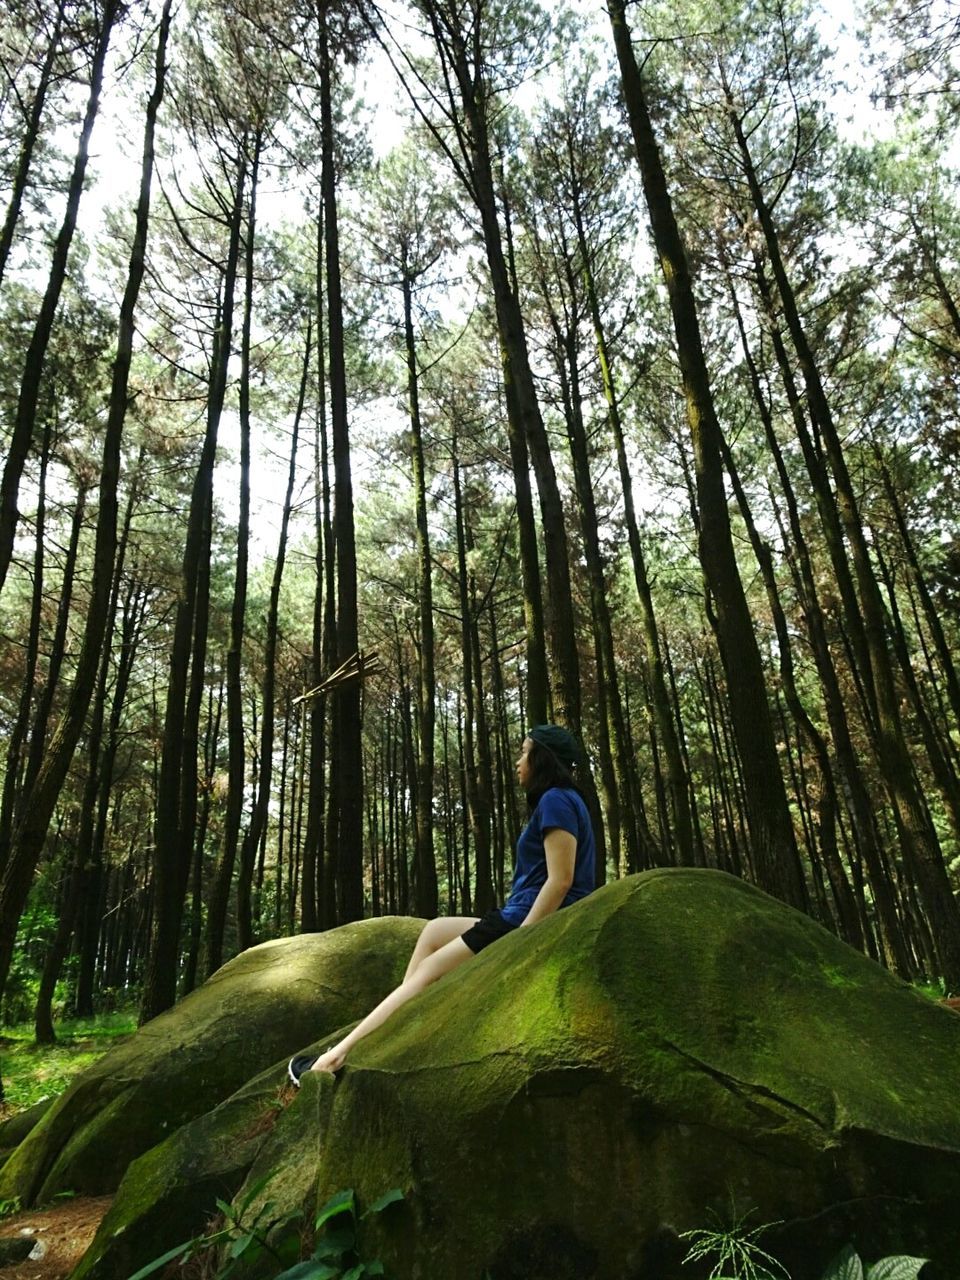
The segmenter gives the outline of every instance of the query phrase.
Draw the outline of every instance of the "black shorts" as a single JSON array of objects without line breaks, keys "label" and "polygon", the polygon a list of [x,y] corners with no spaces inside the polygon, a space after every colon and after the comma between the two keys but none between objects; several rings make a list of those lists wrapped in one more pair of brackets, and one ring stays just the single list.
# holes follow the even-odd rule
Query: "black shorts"
[{"label": "black shorts", "polygon": [[462,941],[476,954],[495,941],[513,931],[517,926],[506,921],[498,908],[487,913],[462,935]]}]

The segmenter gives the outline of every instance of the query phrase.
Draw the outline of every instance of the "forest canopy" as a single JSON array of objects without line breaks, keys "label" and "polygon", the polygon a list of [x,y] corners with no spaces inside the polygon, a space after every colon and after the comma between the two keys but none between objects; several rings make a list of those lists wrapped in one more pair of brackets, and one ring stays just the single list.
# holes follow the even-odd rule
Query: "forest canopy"
[{"label": "forest canopy", "polygon": [[0,526],[0,991],[6,1020],[36,1017],[38,1038],[53,1038],[53,1015],[136,1002],[147,1020],[253,942],[382,914],[479,914],[504,898],[524,811],[513,762],[528,727],[557,720],[584,743],[604,879],[670,864],[724,869],[787,901],[901,976],[960,990],[960,682],[956,665],[960,587],[960,235],[956,5],[935,0],[867,0],[844,16],[804,0],[522,5],[509,0],[259,0],[13,0],[0,19],[0,418],[4,440]]}]

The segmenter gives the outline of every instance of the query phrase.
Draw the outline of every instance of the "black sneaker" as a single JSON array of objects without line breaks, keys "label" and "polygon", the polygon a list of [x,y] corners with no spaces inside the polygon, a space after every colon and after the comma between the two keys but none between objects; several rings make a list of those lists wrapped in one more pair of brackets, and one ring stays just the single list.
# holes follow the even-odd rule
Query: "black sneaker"
[{"label": "black sneaker", "polygon": [[299,1088],[302,1075],[309,1071],[320,1055],[316,1054],[305,1054],[294,1056],[288,1064],[288,1076],[295,1086]]}]

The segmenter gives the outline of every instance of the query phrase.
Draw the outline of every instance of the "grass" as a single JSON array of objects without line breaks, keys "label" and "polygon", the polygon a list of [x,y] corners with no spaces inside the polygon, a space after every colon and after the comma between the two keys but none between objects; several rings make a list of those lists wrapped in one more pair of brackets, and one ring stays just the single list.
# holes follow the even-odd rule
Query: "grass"
[{"label": "grass", "polygon": [[939,979],[932,980],[917,980],[910,984],[918,991],[929,999],[936,1002],[942,1001],[947,993],[943,981]]},{"label": "grass", "polygon": [[91,1019],[66,1019],[56,1024],[57,1043],[51,1046],[35,1044],[32,1024],[11,1025],[0,1030],[0,1068],[6,1100],[0,1106],[0,1119],[64,1091],[74,1077],[93,1063],[115,1044],[136,1030],[136,1013],[131,1010],[100,1015]]}]

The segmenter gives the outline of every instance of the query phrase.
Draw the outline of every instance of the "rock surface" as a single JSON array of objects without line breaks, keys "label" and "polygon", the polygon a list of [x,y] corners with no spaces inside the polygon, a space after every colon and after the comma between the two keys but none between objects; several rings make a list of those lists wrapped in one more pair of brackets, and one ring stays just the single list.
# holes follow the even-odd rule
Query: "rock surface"
[{"label": "rock surface", "polygon": [[782,1222],[763,1242],[799,1276],[818,1276],[838,1248],[853,1240],[868,1259],[897,1251],[934,1258],[941,1276],[953,1276],[960,1253],[960,1167],[960,1022],[801,915],[722,872],[656,870],[612,884],[534,928],[510,936],[438,983],[357,1048],[336,1084],[307,1082],[250,1171],[248,1185],[272,1170],[276,1175],[263,1196],[312,1209],[342,1187],[355,1188],[362,1206],[396,1185],[406,1191],[406,1203],[363,1225],[364,1256],[381,1259],[396,1280],[455,1277],[459,1280],[660,1280],[696,1272],[679,1264],[686,1247],[678,1234],[752,1209],[750,1224]]},{"label": "rock surface", "polygon": [[355,1187],[361,1209],[393,1186],[404,1189],[405,1202],[361,1223],[361,1256],[381,1259],[392,1280],[666,1280],[698,1274],[681,1263],[680,1233],[752,1209],[749,1223],[780,1222],[762,1241],[799,1279],[817,1275],[840,1246],[851,1240],[869,1260],[893,1251],[932,1257],[939,1277],[954,1277],[960,1242],[956,1205],[960,1191],[960,1022],[800,915],[745,884],[719,872],[671,868],[618,881],[535,927],[510,935],[437,983],[358,1047],[338,1080],[312,1077],[278,1109],[274,1074],[263,1077],[135,1163],[74,1280],[130,1275],[130,1243],[142,1229],[153,1257],[189,1235],[172,1199],[178,1179],[212,1203],[211,1169],[234,1185],[250,1164],[235,1204],[263,1177],[272,1175],[252,1207],[270,1199],[281,1216],[301,1208],[309,1215],[339,1189]]},{"label": "rock surface", "polygon": [[0,1124],[0,1166],[7,1159],[14,1149],[22,1143],[29,1133],[53,1104],[54,1098],[46,1098],[14,1114]]},{"label": "rock surface", "polygon": [[0,1170],[0,1199],[18,1197],[24,1206],[47,1202],[60,1191],[96,1196],[116,1189],[130,1162],[194,1118],[210,1110],[271,1064],[360,1016],[399,981],[423,922],[405,918],[389,918],[351,924],[325,934],[312,934],[264,943],[233,959],[172,1010],[151,1021],[82,1074],[39,1121]]},{"label": "rock surface", "polygon": [[[286,1078],[287,1057],[283,1058],[209,1112],[191,1121],[131,1163],[95,1238],[73,1274],[72,1280],[110,1280],[129,1275],[181,1242],[204,1233],[215,1214],[217,1198],[228,1200],[235,1194],[263,1148],[279,1138],[281,1150],[297,1147],[302,1134],[284,1135],[284,1122],[295,1091]],[[301,1160],[296,1195],[290,1178],[285,1179],[284,1198],[301,1206],[316,1179],[316,1160],[305,1167]],[[289,1109],[298,1126],[304,1123],[303,1111]],[[299,1185],[306,1172],[309,1185]],[[171,1224],[176,1224],[176,1239],[171,1234]]]}]

